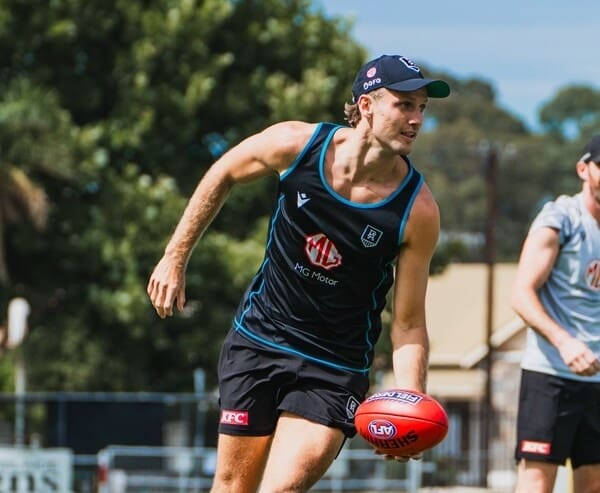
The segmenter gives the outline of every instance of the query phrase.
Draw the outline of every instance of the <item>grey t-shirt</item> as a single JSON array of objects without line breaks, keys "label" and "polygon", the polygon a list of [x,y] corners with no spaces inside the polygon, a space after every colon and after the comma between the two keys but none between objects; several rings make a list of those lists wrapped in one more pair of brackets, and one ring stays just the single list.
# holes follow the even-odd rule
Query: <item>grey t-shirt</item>
[{"label": "grey t-shirt", "polygon": [[[560,251],[547,281],[539,291],[540,298],[549,315],[572,335],[586,344],[596,355],[600,356],[600,227],[595,219],[584,206],[582,193],[571,196],[561,196],[545,205],[531,225],[530,232],[543,227],[549,227],[559,231]],[[524,356],[521,367],[526,369],[578,380],[600,382],[600,373],[591,377],[579,376],[572,372],[563,361],[557,349],[545,338],[529,328]]]}]

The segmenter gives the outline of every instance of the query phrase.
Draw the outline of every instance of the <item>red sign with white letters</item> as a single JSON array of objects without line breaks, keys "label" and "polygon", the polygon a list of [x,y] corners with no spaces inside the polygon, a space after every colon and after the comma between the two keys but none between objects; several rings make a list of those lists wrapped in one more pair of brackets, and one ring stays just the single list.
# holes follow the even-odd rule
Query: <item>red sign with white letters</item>
[{"label": "red sign with white letters", "polygon": [[529,453],[533,453],[543,455],[549,455],[551,450],[551,444],[548,442],[539,442],[535,441],[523,440],[521,443],[521,452]]},{"label": "red sign with white letters", "polygon": [[226,410],[225,409],[221,411],[220,423],[225,424],[243,426],[248,426],[248,411],[244,411]]}]

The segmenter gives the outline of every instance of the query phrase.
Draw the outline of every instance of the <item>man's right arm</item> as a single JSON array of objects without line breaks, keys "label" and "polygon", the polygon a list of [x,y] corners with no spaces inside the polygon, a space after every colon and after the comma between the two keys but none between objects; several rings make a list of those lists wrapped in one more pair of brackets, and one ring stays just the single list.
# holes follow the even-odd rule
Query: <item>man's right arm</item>
[{"label": "man's right arm", "polygon": [[281,173],[287,169],[304,146],[314,131],[316,125],[299,122],[284,122],[272,126],[244,140],[226,153],[210,167],[195,189],[175,230],[165,249],[165,253],[156,266],[149,280],[147,291],[153,305],[161,318],[172,314],[174,303],[181,310],[185,302],[185,271],[190,256],[197,242],[223,205],[232,187],[238,183],[250,182],[273,173]]},{"label": "man's right arm", "polygon": [[541,301],[538,292],[548,278],[556,261],[560,248],[558,231],[549,227],[541,227],[529,233],[524,243],[520,258],[511,299],[512,306],[516,313],[534,330],[543,336],[558,349],[563,360],[573,372],[579,375],[592,375],[600,371],[600,363],[591,350],[582,342],[572,336],[548,314]]}]

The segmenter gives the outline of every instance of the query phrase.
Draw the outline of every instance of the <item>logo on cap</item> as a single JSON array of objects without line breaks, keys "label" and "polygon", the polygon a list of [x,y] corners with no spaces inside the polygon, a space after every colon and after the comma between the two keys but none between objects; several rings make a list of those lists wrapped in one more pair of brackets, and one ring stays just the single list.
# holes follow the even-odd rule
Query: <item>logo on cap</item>
[{"label": "logo on cap", "polygon": [[401,55],[398,59],[408,68],[418,73],[420,72],[420,68],[411,60]]},{"label": "logo on cap", "polygon": [[366,72],[366,76],[369,78],[370,78],[374,77],[377,71],[376,67],[372,67]]}]

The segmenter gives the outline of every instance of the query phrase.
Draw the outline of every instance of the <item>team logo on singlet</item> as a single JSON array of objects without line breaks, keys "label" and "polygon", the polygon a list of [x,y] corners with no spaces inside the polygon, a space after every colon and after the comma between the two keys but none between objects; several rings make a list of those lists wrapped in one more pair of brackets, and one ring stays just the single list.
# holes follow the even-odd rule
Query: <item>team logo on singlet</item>
[{"label": "team logo on singlet", "polygon": [[361,241],[363,245],[368,248],[372,248],[378,244],[383,234],[383,232],[369,225],[367,225],[364,230],[361,236]]},{"label": "team logo on singlet", "polygon": [[342,257],[338,251],[334,243],[322,233],[319,233],[314,235],[306,237],[305,244],[305,252],[309,260],[312,264],[328,270],[338,267],[342,262]]},{"label": "team logo on singlet", "polygon": [[297,194],[297,207],[300,208],[306,204],[311,199],[305,193],[298,191]]},{"label": "team logo on singlet", "polygon": [[585,280],[587,285],[592,289],[596,291],[600,291],[600,260],[597,259],[590,262],[587,266],[585,272]]}]

